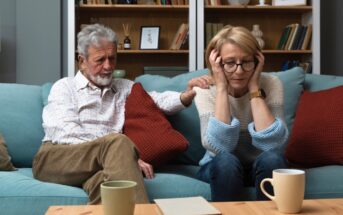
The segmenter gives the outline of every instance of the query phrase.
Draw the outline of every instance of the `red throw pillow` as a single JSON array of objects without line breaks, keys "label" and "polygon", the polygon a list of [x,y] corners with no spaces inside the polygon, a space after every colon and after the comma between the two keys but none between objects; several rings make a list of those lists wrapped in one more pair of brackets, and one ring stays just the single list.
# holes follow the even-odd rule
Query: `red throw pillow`
[{"label": "red throw pillow", "polygon": [[296,115],[289,144],[286,149],[286,157],[291,163],[300,165],[306,167],[312,167],[326,165],[343,164],[343,86],[333,88],[316,92],[304,92],[300,99],[296,113]]},{"label": "red throw pillow", "polygon": [[140,158],[145,161],[155,166],[158,166],[163,164],[172,158],[177,154],[187,149],[188,145],[188,141],[184,137],[184,136],[174,129],[166,118],[162,111],[158,108],[148,93],[145,91],[140,83],[135,83],[132,88],[131,93],[126,100],[125,109],[125,120],[123,132],[126,135],[135,143],[140,153]]}]

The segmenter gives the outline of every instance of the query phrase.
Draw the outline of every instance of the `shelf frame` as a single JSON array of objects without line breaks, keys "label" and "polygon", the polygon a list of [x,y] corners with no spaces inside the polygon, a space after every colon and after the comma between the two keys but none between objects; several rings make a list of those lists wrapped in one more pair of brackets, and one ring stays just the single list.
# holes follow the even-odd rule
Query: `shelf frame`
[{"label": "shelf frame", "polygon": [[[205,44],[204,46],[205,36],[205,13],[213,13],[220,12],[218,13],[228,12],[244,14],[253,13],[268,13],[277,14],[279,13],[302,14],[303,19],[299,21],[305,24],[312,24],[313,28],[311,44],[311,50],[293,50],[289,51],[285,50],[263,50],[263,54],[270,55],[275,54],[279,56],[284,55],[295,55],[299,57],[299,55],[303,55],[306,57],[312,55],[312,70],[313,74],[320,74],[321,63],[320,60],[321,59],[320,54],[320,0],[312,0],[312,5],[302,6],[255,6],[251,5],[247,6],[236,6],[228,5],[212,6],[204,5],[204,0],[198,0],[197,4],[197,44],[198,50],[205,50]],[[205,68],[205,64],[204,53],[198,51],[197,56],[197,69],[201,69]]]}]

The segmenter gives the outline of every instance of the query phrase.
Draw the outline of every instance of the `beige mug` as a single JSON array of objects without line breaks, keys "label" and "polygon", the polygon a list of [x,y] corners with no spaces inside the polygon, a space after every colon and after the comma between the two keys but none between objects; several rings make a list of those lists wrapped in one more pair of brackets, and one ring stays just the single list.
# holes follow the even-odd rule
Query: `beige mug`
[{"label": "beige mug", "polygon": [[[267,178],[262,180],[260,187],[263,193],[269,198],[275,202],[279,211],[283,213],[297,213],[301,211],[302,203],[304,198],[305,186],[305,173],[303,170],[291,169],[277,169],[273,171],[273,178]],[[274,193],[274,197],[265,190],[264,185],[266,182],[270,182],[273,187]]]},{"label": "beige mug", "polygon": [[133,181],[128,181],[122,180],[120,181],[109,181],[101,183],[101,200],[103,207],[104,215],[134,215],[135,199],[135,192],[137,183]]}]

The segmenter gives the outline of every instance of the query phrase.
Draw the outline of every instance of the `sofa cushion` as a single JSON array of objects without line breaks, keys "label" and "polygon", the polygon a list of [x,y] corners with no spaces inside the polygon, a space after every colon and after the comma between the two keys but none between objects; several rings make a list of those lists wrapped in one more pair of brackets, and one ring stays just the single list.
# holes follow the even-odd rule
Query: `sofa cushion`
[{"label": "sofa cushion", "polygon": [[6,209],[5,214],[44,214],[50,205],[75,205],[86,204],[88,201],[88,195],[80,188],[51,183],[42,182],[32,178],[32,168],[22,168],[17,171],[11,172],[0,172],[0,179],[1,183],[0,190],[0,208]]},{"label": "sofa cushion", "polygon": [[306,174],[305,178],[306,182],[305,193],[305,199],[326,198],[343,198],[343,185],[342,181],[343,175],[343,166],[333,165],[329,165],[331,166],[327,166],[305,169]]},{"label": "sofa cushion", "polygon": [[298,101],[302,92],[304,88],[305,74],[302,68],[298,67],[297,67],[292,68],[292,69],[281,72],[272,72],[271,74],[275,75],[276,76],[282,81],[284,89],[284,115],[287,126],[290,132],[292,130],[292,126],[294,121],[296,109],[298,104]]},{"label": "sofa cushion", "polygon": [[343,165],[343,107],[343,86],[315,92],[311,92],[305,91],[301,97],[296,114],[293,131],[291,135],[289,143],[286,149],[286,156],[290,162],[307,167],[338,164]]},{"label": "sofa cushion", "polygon": [[[202,157],[205,152],[201,144],[200,135],[200,124],[199,119],[194,102],[191,106],[171,116],[168,116],[168,118],[174,128],[183,134],[190,144],[186,152],[179,156],[177,160],[180,162],[188,164],[197,164]],[[162,76],[154,75],[143,75],[136,78],[135,81],[142,83],[143,87],[148,91],[154,91],[161,92],[169,90],[181,92],[185,90],[187,86],[188,81],[193,78],[206,74],[209,72],[205,69],[187,73],[170,78]]]},{"label": "sofa cushion", "polygon": [[1,108],[0,115],[0,130],[5,138],[9,153],[12,159],[12,163],[17,167],[31,167],[33,158],[41,144],[42,139],[44,134],[42,126],[42,109],[43,107],[42,102],[41,87],[37,86],[18,84],[0,84],[0,104]]},{"label": "sofa cushion", "polygon": [[177,154],[187,149],[188,141],[177,131],[173,129],[170,123],[166,118],[162,111],[158,108],[151,97],[144,89],[140,83],[135,83],[132,88],[131,92],[126,101],[125,106],[125,121],[123,129],[123,133],[129,137],[136,145],[140,152],[140,157],[145,161],[155,166],[160,166],[172,158]]},{"label": "sofa cushion", "polygon": [[16,170],[11,161],[11,159],[8,153],[7,148],[5,144],[5,142],[0,132],[0,171],[11,171]]}]

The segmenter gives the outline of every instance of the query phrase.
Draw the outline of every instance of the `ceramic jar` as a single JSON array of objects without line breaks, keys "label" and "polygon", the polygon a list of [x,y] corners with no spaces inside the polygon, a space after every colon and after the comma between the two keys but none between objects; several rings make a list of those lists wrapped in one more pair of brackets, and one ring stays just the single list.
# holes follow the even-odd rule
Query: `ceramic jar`
[{"label": "ceramic jar", "polygon": [[117,69],[115,70],[114,70],[112,74],[113,76],[113,78],[124,78],[126,74],[126,71],[121,69]]},{"label": "ceramic jar", "polygon": [[255,37],[259,44],[262,50],[264,48],[265,44],[264,40],[262,39],[263,33],[260,29],[260,26],[256,24],[254,25],[253,26],[253,30],[251,32],[254,37]]},{"label": "ceramic jar", "polygon": [[244,6],[249,4],[250,0],[228,0],[228,3],[231,5],[244,5]]}]

